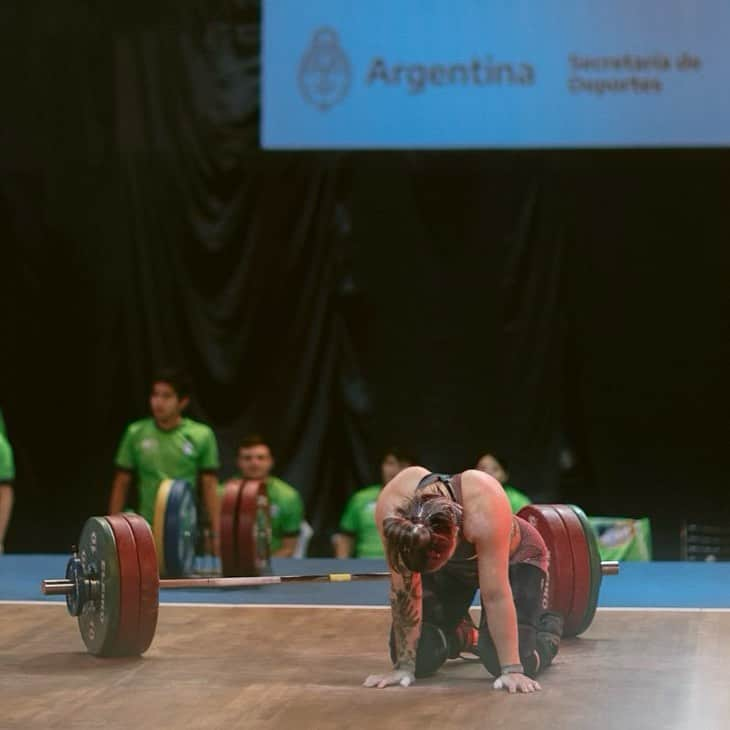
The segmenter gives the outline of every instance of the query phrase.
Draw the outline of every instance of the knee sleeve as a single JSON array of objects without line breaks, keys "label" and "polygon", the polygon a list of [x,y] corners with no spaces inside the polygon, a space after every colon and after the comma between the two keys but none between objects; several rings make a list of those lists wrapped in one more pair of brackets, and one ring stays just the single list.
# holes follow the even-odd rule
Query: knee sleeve
[{"label": "knee sleeve", "polygon": [[[540,647],[536,630],[532,625],[518,624],[518,633],[520,660],[526,675],[534,678],[539,671],[550,663],[552,657],[548,661],[547,656],[543,657]],[[488,632],[488,626],[483,626],[480,631],[478,648],[480,659],[487,670],[492,676],[499,677],[501,673],[501,666],[497,651],[492,639]]]},{"label": "knee sleeve", "polygon": [[[416,670],[415,674],[417,678],[426,677],[436,672],[448,658],[449,646],[445,633],[437,626],[427,623],[423,623],[416,656]],[[395,640],[394,633],[391,628],[390,641],[390,654],[392,663],[396,662]]]},{"label": "knee sleeve", "polygon": [[501,667],[496,648],[489,634],[486,626],[483,626],[480,630],[478,649],[480,660],[489,673],[494,677],[499,677],[501,673]]},{"label": "knee sleeve", "polygon": [[[534,677],[551,662],[557,651],[557,645],[544,634],[549,627],[540,625],[542,597],[544,588],[545,574],[540,568],[529,564],[518,563],[510,566],[510,582],[515,605],[518,628],[518,636],[520,661],[527,676]],[[492,675],[498,676],[501,670],[495,647],[489,635],[487,626],[483,624],[480,634],[480,648],[485,652],[480,655],[485,666]]]},{"label": "knee sleeve", "polygon": [[[521,662],[525,670],[525,674],[533,678],[541,671],[547,668],[552,662],[558,652],[562,631],[562,618],[556,614],[545,614],[538,623],[537,629],[531,625],[520,625],[519,629]],[[552,620],[553,615],[557,617],[557,622]]]},{"label": "knee sleeve", "polygon": [[537,633],[535,627],[529,624],[518,624],[520,660],[527,676],[534,678],[541,669],[543,664],[542,659],[537,649]]},{"label": "knee sleeve", "polygon": [[554,659],[558,652],[563,630],[563,619],[561,615],[553,612],[546,612],[540,617],[536,634],[536,649],[539,655],[542,667],[547,667]]}]

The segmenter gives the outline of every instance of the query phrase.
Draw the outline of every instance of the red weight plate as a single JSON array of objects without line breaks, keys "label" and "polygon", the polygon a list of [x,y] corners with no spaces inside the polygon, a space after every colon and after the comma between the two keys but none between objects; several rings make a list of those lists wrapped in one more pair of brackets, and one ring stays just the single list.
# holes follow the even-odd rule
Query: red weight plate
[{"label": "red weight plate", "polygon": [[109,650],[109,655],[122,656],[127,656],[135,654],[134,648],[136,644],[139,628],[140,580],[136,543],[131,527],[122,515],[112,515],[105,517],[114,534],[118,557],[120,580],[120,599],[119,622],[115,639]]},{"label": "red weight plate", "polygon": [[573,569],[571,555],[571,545],[564,524],[559,515],[551,505],[528,505],[519,511],[518,516],[526,520],[536,528],[543,538],[549,552],[548,584],[547,588],[548,598],[548,609],[560,612],[567,619],[572,606],[573,594]]},{"label": "red weight plate", "polygon": [[142,517],[132,514],[123,514],[133,532],[137,549],[137,556],[140,579],[139,604],[139,627],[134,648],[134,655],[143,654],[151,644],[156,630],[159,608],[159,584],[158,563],[153,534],[147,522]]},{"label": "red weight plate", "polygon": [[224,576],[234,577],[240,575],[240,566],[238,565],[237,544],[238,517],[239,503],[242,484],[241,480],[230,480],[225,484],[224,492],[221,502],[220,529],[220,551],[222,572]]},{"label": "red weight plate", "polygon": [[602,579],[602,571],[601,558],[596,534],[588,519],[581,509],[574,505],[569,505],[582,525],[588,546],[588,551],[590,568],[591,586],[590,595],[585,615],[581,624],[576,633],[579,634],[586,630],[592,622],[596,611]]},{"label": "red weight plate", "polygon": [[591,568],[588,544],[582,523],[572,508],[566,505],[553,505],[554,509],[560,516],[565,526],[572,548],[573,572],[574,576],[573,597],[571,610],[565,622],[564,636],[574,636],[581,631],[581,627],[586,613],[591,593]]},{"label": "red weight plate", "polygon": [[257,521],[260,499],[267,499],[265,484],[257,481],[247,481],[242,484],[238,513],[237,545],[238,565],[241,576],[259,576],[261,572],[261,564],[258,558],[258,525]]}]

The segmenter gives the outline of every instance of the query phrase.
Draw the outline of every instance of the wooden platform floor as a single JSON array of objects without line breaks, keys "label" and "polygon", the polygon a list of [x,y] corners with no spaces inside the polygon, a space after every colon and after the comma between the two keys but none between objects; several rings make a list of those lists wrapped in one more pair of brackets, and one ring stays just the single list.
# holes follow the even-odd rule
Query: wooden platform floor
[{"label": "wooden platform floor", "polygon": [[600,612],[584,637],[564,643],[555,665],[542,676],[543,693],[515,696],[492,690],[485,670],[479,664],[451,661],[438,675],[406,689],[372,690],[360,686],[366,675],[388,667],[385,651],[389,617],[388,610],[347,608],[162,606],[156,638],[149,652],[141,659],[101,660],[85,653],[74,622],[60,605],[0,605],[0,729],[65,728],[150,729],[306,728],[428,729],[433,728],[536,730],[587,730],[680,729],[727,730],[730,726],[730,612]]}]

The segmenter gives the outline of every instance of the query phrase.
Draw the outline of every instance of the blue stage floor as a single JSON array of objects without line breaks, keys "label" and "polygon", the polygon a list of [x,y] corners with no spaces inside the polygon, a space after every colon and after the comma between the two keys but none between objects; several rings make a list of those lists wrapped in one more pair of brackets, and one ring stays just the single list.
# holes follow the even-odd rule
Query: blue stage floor
[{"label": "blue stage floor", "polygon": [[[622,563],[620,575],[604,577],[598,607],[631,608],[730,608],[730,563],[699,563],[654,562],[650,563]],[[161,591],[161,602],[172,603],[344,605],[382,606],[387,604],[388,581],[336,584],[294,584],[234,590],[217,589]],[[60,578],[64,576],[67,557],[62,555],[0,555],[0,601],[62,601],[60,597],[45,597],[40,592],[40,581],[44,578]],[[273,561],[274,571],[278,575],[347,572],[368,572],[386,570],[382,560],[280,559]]]}]

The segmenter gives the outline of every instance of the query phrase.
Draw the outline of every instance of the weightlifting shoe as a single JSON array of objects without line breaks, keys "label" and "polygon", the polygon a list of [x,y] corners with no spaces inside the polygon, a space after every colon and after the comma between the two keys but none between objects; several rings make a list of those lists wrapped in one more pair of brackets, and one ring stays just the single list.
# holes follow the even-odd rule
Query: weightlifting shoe
[{"label": "weightlifting shoe", "polygon": [[479,656],[478,646],[479,632],[468,613],[456,627],[450,638],[449,645],[449,659],[462,658],[462,654],[467,654]]}]

